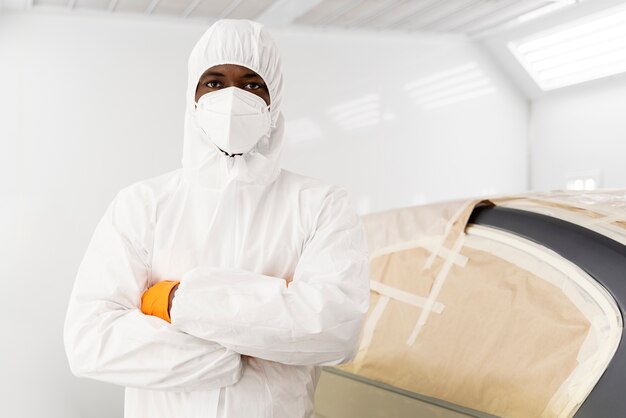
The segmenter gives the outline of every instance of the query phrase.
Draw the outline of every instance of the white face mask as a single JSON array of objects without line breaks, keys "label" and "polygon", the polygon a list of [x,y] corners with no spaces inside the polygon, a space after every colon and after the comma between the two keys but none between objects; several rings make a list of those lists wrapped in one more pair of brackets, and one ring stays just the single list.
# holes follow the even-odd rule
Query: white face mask
[{"label": "white face mask", "polygon": [[264,100],[259,96],[236,87],[229,87],[217,91],[205,94],[198,101],[195,111],[195,119],[198,126],[216,146],[230,155],[247,153],[263,138],[270,135],[271,129],[271,119],[268,107]]}]

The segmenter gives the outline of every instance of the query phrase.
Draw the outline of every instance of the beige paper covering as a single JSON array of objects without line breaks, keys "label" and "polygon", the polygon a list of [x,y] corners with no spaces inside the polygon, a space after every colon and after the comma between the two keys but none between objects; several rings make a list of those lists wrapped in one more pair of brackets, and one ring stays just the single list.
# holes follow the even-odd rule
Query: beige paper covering
[{"label": "beige paper covering", "polygon": [[[389,294],[372,293],[371,305],[360,349],[353,363],[340,367],[345,371],[407,390],[499,416],[510,417],[571,416],[584,398],[571,400],[563,388],[582,361],[581,348],[589,345],[591,323],[588,319],[602,310],[594,306],[592,315],[587,307],[577,306],[557,283],[565,283],[570,279],[557,269],[543,263],[541,268],[524,268],[524,263],[537,264],[527,256],[519,256],[515,262],[465,244],[464,230],[469,216],[477,200],[398,210],[366,217],[365,224],[372,255],[371,268],[372,279],[392,288],[411,293],[444,305],[443,312],[428,312],[429,304],[419,307],[405,303]],[[507,254],[515,254],[515,250],[502,248]],[[558,403],[553,399],[559,392]]]}]

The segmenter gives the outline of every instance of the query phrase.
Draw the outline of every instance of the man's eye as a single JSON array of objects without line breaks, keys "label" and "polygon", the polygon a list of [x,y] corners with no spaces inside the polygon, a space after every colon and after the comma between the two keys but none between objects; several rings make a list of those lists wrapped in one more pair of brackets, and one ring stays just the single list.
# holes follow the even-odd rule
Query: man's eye
[{"label": "man's eye", "polygon": [[210,81],[205,84],[205,85],[210,88],[216,88],[220,87],[220,83],[217,81]]},{"label": "man's eye", "polygon": [[249,83],[244,86],[244,87],[249,90],[256,90],[260,88],[261,88],[260,84],[256,83]]}]

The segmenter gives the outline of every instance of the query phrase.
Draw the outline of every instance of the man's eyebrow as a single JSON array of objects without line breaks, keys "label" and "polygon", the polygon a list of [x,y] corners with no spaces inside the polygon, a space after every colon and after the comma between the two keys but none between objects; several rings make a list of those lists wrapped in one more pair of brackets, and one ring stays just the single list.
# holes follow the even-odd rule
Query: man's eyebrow
[{"label": "man's eyebrow", "polygon": [[247,73],[241,76],[243,78],[254,78],[261,77],[256,73]]},{"label": "man's eyebrow", "polygon": [[226,76],[222,73],[215,71],[207,71],[201,76],[204,77],[212,76],[217,77],[224,77]]}]

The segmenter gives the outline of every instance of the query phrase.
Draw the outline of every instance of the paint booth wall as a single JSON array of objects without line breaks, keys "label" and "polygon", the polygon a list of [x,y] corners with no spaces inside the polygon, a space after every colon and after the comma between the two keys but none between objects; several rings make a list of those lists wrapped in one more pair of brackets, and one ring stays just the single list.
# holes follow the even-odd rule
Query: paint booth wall
[{"label": "paint booth wall", "polygon": [[[180,21],[87,15],[5,13],[0,16],[0,239],[3,302],[1,358],[5,359],[0,391],[3,414],[12,417],[89,418],[122,416],[122,388],[74,378],[68,370],[62,343],[62,323],[75,274],[96,223],[117,191],[132,182],[178,168],[182,151],[182,128],[187,54],[205,27]],[[316,32],[284,28],[273,32],[283,54],[286,82],[285,113],[288,125],[284,167],[346,186],[361,212],[473,195],[525,190],[527,182],[527,104],[476,46],[458,37],[418,37],[352,32]]]},{"label": "paint booth wall", "polygon": [[626,188],[626,172],[624,160],[626,153],[626,76],[619,76],[553,92],[532,102],[530,120],[532,189],[539,190],[563,189],[571,182],[592,180],[596,188]]}]

